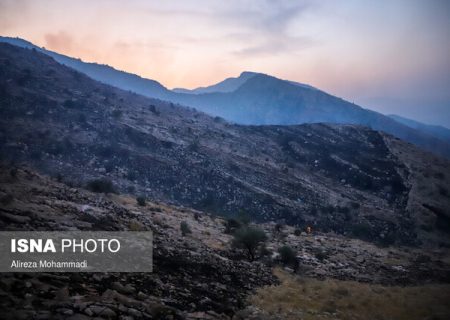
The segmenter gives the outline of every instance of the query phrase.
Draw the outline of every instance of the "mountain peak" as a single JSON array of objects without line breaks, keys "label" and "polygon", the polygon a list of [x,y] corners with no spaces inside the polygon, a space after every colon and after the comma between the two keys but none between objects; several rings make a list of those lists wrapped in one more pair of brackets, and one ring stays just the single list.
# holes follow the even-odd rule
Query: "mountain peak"
[{"label": "mountain peak", "polygon": [[205,87],[199,87],[195,89],[191,90],[179,88],[174,89],[173,91],[179,93],[195,94],[214,93],[225,93],[232,92],[236,90],[241,86],[248,80],[257,75],[262,75],[264,74],[248,71],[244,71],[237,77],[231,77],[224,80],[213,85]]},{"label": "mountain peak", "polygon": [[250,71],[245,71],[241,72],[241,73],[238,78],[247,77],[251,77],[257,75],[262,75],[262,73]]}]

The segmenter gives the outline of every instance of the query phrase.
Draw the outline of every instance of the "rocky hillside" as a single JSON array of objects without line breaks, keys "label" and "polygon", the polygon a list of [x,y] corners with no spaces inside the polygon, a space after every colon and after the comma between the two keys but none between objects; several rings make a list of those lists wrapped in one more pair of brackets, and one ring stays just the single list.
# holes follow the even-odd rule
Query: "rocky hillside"
[{"label": "rocky hillside", "polygon": [[102,84],[56,62],[47,56],[35,51],[2,44],[0,48],[0,153],[4,163],[27,164],[75,186],[84,186],[93,179],[103,177],[111,180],[117,190],[190,207],[207,212],[234,215],[243,209],[257,221],[283,220],[290,225],[311,226],[316,230],[327,231],[387,244],[448,243],[450,171],[449,161],[433,156],[390,136],[361,126],[316,124],[293,126],[238,126],[174,104],[147,98]]},{"label": "rocky hillside", "polygon": [[[448,248],[429,250],[398,248],[381,248],[369,243],[336,235],[313,232],[312,234],[298,233],[290,226],[277,226],[274,222],[260,225],[267,235],[266,255],[257,261],[247,262],[231,245],[231,236],[225,233],[225,220],[190,209],[152,202],[139,206],[135,198],[128,195],[98,194],[71,187],[26,168],[0,167],[0,230],[152,230],[154,234],[154,273],[5,273],[0,275],[0,306],[3,319],[186,319],[191,320],[198,319],[274,319],[274,316],[250,317],[254,312],[248,298],[260,287],[277,284],[278,280],[271,272],[273,265],[277,263],[275,252],[283,245],[289,245],[298,253],[299,273],[306,279],[334,279],[338,281],[357,281],[377,289],[377,284],[410,286],[438,284],[439,292],[447,294],[450,280],[450,265]],[[180,230],[181,220],[188,224],[193,233],[183,236]],[[437,302],[429,305],[429,309],[440,308]],[[327,311],[320,311],[327,320],[330,315]],[[361,312],[356,319],[364,319],[365,312]],[[269,307],[280,302],[274,298]],[[268,290],[278,290],[273,285]]]}]

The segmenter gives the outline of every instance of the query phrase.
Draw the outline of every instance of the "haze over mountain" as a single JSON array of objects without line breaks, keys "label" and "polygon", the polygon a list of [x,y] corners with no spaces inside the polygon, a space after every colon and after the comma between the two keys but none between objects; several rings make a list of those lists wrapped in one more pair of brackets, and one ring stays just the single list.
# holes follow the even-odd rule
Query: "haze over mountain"
[{"label": "haze over mountain", "polygon": [[398,122],[413,128],[437,137],[447,142],[450,142],[450,129],[447,128],[442,126],[436,125],[432,125],[426,124],[410,119],[397,115],[389,115],[389,117],[390,117]]},{"label": "haze over mountain", "polygon": [[179,89],[172,91],[167,89],[157,81],[145,79],[138,76],[117,70],[109,66],[92,63],[86,63],[78,59],[68,57],[48,50],[42,49],[24,40],[16,38],[1,37],[0,41],[27,48],[33,48],[50,56],[59,62],[83,73],[98,81],[154,98],[166,100],[190,106],[214,116],[218,116],[230,121],[240,124],[265,125],[285,125],[320,122],[364,125],[376,130],[380,130],[417,145],[425,149],[450,158],[450,143],[441,135],[432,130],[426,130],[421,126],[412,127],[382,114],[364,108],[307,85],[279,79],[265,74],[250,72],[243,72],[239,77],[227,79],[213,86],[195,89],[190,91]]}]

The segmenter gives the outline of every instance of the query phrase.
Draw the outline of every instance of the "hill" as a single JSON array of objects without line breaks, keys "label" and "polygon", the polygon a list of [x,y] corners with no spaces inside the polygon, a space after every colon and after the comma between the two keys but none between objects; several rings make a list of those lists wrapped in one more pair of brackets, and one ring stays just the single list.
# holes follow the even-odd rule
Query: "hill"
[{"label": "hill", "polygon": [[141,96],[99,83],[39,52],[4,44],[0,48],[0,116],[0,153],[4,163],[26,164],[73,185],[84,186],[94,179],[109,178],[118,190],[226,216],[236,216],[242,209],[257,221],[282,221],[299,227],[312,226],[315,230],[331,231],[376,242],[414,244],[448,242],[450,172],[448,160],[433,156],[393,137],[364,127],[353,125],[310,124],[293,126],[248,126],[234,125],[188,108]]}]

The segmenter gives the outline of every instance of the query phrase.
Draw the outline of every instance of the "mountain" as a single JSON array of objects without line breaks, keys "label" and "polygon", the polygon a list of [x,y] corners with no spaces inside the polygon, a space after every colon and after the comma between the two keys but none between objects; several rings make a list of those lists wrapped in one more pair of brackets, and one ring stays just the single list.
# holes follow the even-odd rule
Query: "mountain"
[{"label": "mountain", "polygon": [[[178,93],[194,94],[209,93],[214,93],[218,92],[227,93],[233,92],[243,85],[248,80],[254,77],[263,74],[254,72],[244,71],[237,77],[228,78],[214,85],[206,87],[200,87],[192,90],[180,88],[176,88],[171,91]],[[292,84],[300,87],[314,90],[318,90],[317,89],[309,85],[296,82],[292,81],[286,81]]]},{"label": "mountain", "polygon": [[263,74],[256,74],[242,84],[239,88],[232,92],[220,92],[190,95],[180,94],[170,97],[171,100],[186,105],[194,106],[198,110],[241,124],[252,124],[256,125],[265,124],[289,125],[303,123],[315,123],[320,122],[364,125],[376,130],[380,130],[417,145],[427,150],[450,157],[450,144],[435,136],[429,131],[424,132],[407,126],[379,113],[363,108],[319,90],[301,86]]},{"label": "mountain", "polygon": [[251,72],[242,72],[239,77],[233,78],[228,78],[214,85],[206,87],[201,87],[191,90],[188,89],[176,88],[171,91],[178,93],[199,94],[204,93],[225,92],[224,93],[228,92],[232,92],[238,89],[242,85],[249,79],[257,75],[257,73]]},{"label": "mountain", "polygon": [[281,221],[301,227],[310,226],[319,231],[330,231],[375,242],[411,244],[449,242],[450,209],[450,161],[423,151],[387,134],[357,125],[311,124],[284,126],[246,126],[231,124],[192,109],[155,99],[151,99],[97,82],[39,52],[0,43],[0,155],[3,163],[27,165],[74,186],[84,186],[99,178],[109,178],[119,191],[226,216],[234,216],[243,209],[256,221]]},{"label": "mountain", "polygon": [[150,97],[187,105],[214,116],[218,116],[239,124],[270,125],[285,125],[307,123],[319,123],[324,122],[346,124],[357,124],[383,131],[434,153],[450,158],[450,144],[428,130],[424,132],[401,123],[387,116],[361,107],[326,93],[310,86],[280,79],[264,74],[249,72],[245,72],[236,78],[230,78],[210,87],[196,89],[192,91],[181,89],[174,91],[169,90],[156,81],[141,78],[135,75],[120,71],[108,66],[92,63],[88,63],[37,47],[26,41],[16,38],[1,37],[0,42],[6,42],[22,47],[35,49],[52,57],[57,61],[89,76],[95,80],[126,90],[134,92]]},{"label": "mountain", "polygon": [[405,118],[398,115],[389,115],[389,117],[400,123],[417,130],[427,133],[436,137],[450,144],[450,129],[442,126],[425,124],[417,121]]},{"label": "mountain", "polygon": [[33,49],[52,57],[55,61],[72,68],[87,75],[93,79],[122,89],[132,91],[140,94],[157,98],[163,98],[169,91],[157,81],[142,78],[134,74],[121,71],[107,65],[85,62],[79,59],[69,57],[37,46],[25,40],[18,38],[4,37],[0,36],[0,42],[7,43],[24,48]]}]

